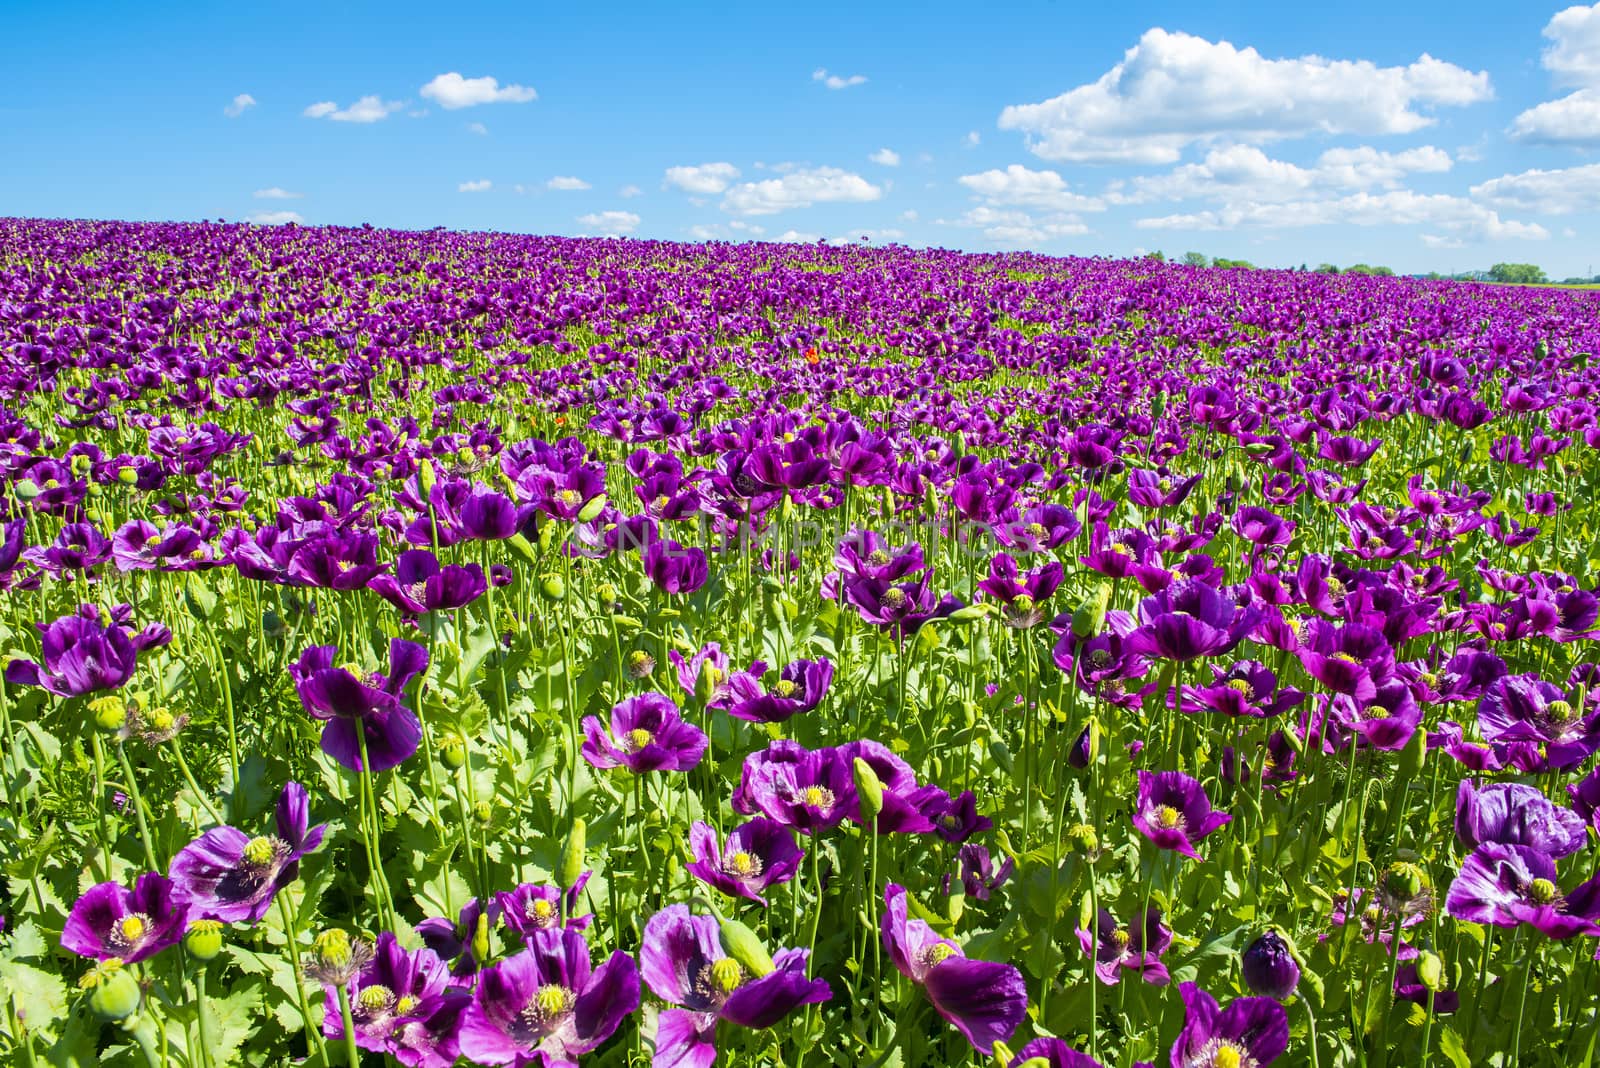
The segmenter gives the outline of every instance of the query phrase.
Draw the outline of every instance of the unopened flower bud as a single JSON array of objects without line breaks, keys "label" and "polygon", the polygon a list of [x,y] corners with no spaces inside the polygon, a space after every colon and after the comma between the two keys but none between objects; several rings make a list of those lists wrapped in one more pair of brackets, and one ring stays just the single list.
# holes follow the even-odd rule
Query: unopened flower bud
[{"label": "unopened flower bud", "polygon": [[540,581],[540,593],[548,602],[559,602],[566,599],[566,587],[562,576],[551,573],[542,577]]},{"label": "unopened flower bud", "polygon": [[1276,929],[1268,928],[1245,950],[1241,958],[1241,968],[1246,985],[1256,995],[1282,1000],[1294,992],[1300,978],[1300,968],[1293,955],[1289,946]]},{"label": "unopened flower bud", "polygon": [[473,818],[483,829],[492,825],[493,819],[493,809],[490,803],[486,801],[477,801],[473,807]]},{"label": "unopened flower bud", "polygon": [[775,965],[769,953],[755,932],[738,919],[721,919],[719,926],[719,940],[725,953],[759,979],[773,972]]},{"label": "unopened flower bud", "polygon": [[471,941],[474,958],[481,966],[488,958],[490,953],[489,920],[487,913],[479,913]]},{"label": "unopened flower bud", "polygon": [[586,825],[583,819],[574,819],[571,830],[565,842],[556,873],[557,882],[563,890],[569,890],[576,885],[582,876],[584,868],[586,848]]},{"label": "unopened flower bud", "polygon": [[873,826],[877,816],[883,811],[883,786],[876,772],[866,760],[858,756],[853,761],[854,779],[859,801],[860,812],[863,822],[869,826]]},{"label": "unopened flower bud", "polygon": [[465,739],[456,733],[444,737],[439,749],[439,757],[442,764],[449,770],[459,770],[466,764],[468,751]]},{"label": "unopened flower bud", "polygon": [[1436,993],[1444,989],[1444,981],[1443,962],[1436,952],[1426,950],[1421,953],[1417,963],[1417,974],[1419,979],[1426,988]]}]

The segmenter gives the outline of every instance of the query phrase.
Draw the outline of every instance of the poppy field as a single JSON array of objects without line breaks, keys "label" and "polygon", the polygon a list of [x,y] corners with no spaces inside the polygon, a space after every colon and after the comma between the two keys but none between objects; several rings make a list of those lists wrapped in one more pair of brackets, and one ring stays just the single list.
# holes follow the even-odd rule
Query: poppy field
[{"label": "poppy field", "polygon": [[1133,1067],[1592,1065],[1600,1042],[1600,604],[1599,297],[1551,289],[889,247],[658,242],[361,229],[0,220],[0,1058],[21,1066],[407,1065]]}]

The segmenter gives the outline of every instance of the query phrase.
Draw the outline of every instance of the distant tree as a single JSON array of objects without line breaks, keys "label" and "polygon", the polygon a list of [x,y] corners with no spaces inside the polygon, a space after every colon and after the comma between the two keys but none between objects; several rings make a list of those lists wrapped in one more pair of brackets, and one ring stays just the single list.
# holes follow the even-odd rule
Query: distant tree
[{"label": "distant tree", "polygon": [[1324,262],[1318,265],[1315,269],[1315,273],[1323,274],[1336,275],[1341,273],[1340,268],[1333,264]]},{"label": "distant tree", "polygon": [[1532,284],[1543,283],[1549,280],[1542,269],[1533,264],[1497,263],[1491,267],[1488,273],[1488,280],[1495,282]]},{"label": "distant tree", "polygon": [[1221,268],[1253,268],[1255,265],[1249,261],[1241,259],[1228,259],[1219,257],[1212,260],[1211,266]]},{"label": "distant tree", "polygon": [[1206,267],[1212,265],[1209,257],[1202,253],[1191,251],[1183,255],[1182,262],[1188,266],[1199,267]]},{"label": "distant tree", "polygon": [[1159,250],[1156,250],[1148,254],[1146,258],[1159,262],[1166,262],[1166,258],[1163,252]]}]

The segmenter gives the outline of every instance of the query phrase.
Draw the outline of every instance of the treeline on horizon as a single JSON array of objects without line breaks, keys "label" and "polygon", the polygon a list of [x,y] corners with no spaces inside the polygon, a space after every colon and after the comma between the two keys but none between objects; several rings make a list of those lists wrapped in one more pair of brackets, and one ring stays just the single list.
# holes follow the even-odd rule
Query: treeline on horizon
[{"label": "treeline on horizon", "polygon": [[[1542,268],[1534,264],[1498,263],[1486,270],[1474,270],[1453,274],[1431,272],[1409,276],[1429,280],[1473,281],[1518,284],[1588,285],[1600,284],[1600,275],[1589,277],[1574,276],[1557,281],[1548,277]],[[1313,268],[1303,263],[1296,270],[1333,275],[1341,274],[1392,277],[1397,273],[1389,267],[1359,263],[1344,267],[1329,263],[1321,263]],[[1194,267],[1255,268],[1255,264],[1247,260],[1208,256],[1204,253],[1189,251],[1176,261]],[[1165,262],[1167,258],[1164,253],[1157,251],[1150,254],[1150,258]]]}]

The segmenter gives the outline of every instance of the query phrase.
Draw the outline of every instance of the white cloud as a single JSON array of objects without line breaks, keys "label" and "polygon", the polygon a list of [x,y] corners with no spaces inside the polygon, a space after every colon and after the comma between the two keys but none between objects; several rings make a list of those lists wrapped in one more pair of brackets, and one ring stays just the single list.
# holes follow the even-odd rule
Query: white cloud
[{"label": "white cloud", "polygon": [[904,232],[894,228],[874,229],[867,229],[853,230],[848,233],[828,238],[828,244],[838,246],[869,243],[895,242],[904,236]]},{"label": "white cloud", "polygon": [[1414,173],[1441,173],[1453,166],[1449,154],[1431,145],[1395,152],[1384,152],[1368,146],[1327,149],[1309,168],[1269,157],[1257,146],[1233,145],[1211,149],[1201,162],[1182,165],[1164,174],[1138,177],[1130,182],[1113,182],[1107,197],[1116,203],[1143,203],[1155,200],[1203,199],[1228,202],[1237,200],[1280,201],[1302,198],[1317,191],[1339,192],[1377,187],[1394,188],[1404,176]]},{"label": "white cloud", "polygon": [[458,192],[467,193],[475,193],[489,191],[492,186],[492,182],[487,179],[481,179],[479,180],[472,180],[463,182],[458,185]]},{"label": "white cloud", "polygon": [[257,106],[257,101],[251,94],[242,93],[235,96],[230,103],[222,110],[227,117],[236,118],[240,116],[248,109]]},{"label": "white cloud", "polygon": [[882,190],[859,175],[833,167],[792,170],[778,178],[740,184],[729,189],[720,204],[723,210],[736,215],[765,215],[824,202],[873,202],[881,197]]},{"label": "white cloud", "polygon": [[814,243],[821,239],[819,234],[805,232],[789,229],[774,239],[778,243]]},{"label": "white cloud", "polygon": [[981,139],[981,134],[976,130],[971,130],[965,135],[964,142],[965,146],[970,148],[979,146]]},{"label": "white cloud", "polygon": [[270,187],[256,190],[252,195],[258,199],[273,199],[278,200],[303,198],[303,193],[289,191],[279,187]]},{"label": "white cloud", "polygon": [[1414,132],[1435,121],[1417,107],[1460,106],[1491,98],[1487,72],[1474,73],[1425,54],[1406,67],[1380,67],[1368,60],[1329,60],[1313,54],[1291,59],[1267,59],[1255,50],[1152,27],[1102,78],[1043,102],[1008,106],[1001,112],[999,127],[1024,132],[1030,149],[1042,158],[1091,162],[1173,163],[1191,143],[1223,139],[1263,141],[1319,134],[1393,134]]},{"label": "white cloud", "polygon": [[623,199],[636,197],[642,194],[642,190],[638,185],[629,184],[621,188],[619,194]]},{"label": "white cloud", "polygon": [[1440,194],[1423,194],[1404,189],[1378,193],[1360,192],[1333,199],[1268,202],[1243,200],[1217,209],[1140,219],[1134,223],[1139,229],[1191,231],[1231,230],[1246,227],[1286,229],[1326,225],[1359,226],[1429,226],[1444,230],[1454,238],[1479,240],[1519,239],[1542,240],[1550,234],[1539,224],[1502,220],[1496,212],[1463,197]]},{"label": "white cloud", "polygon": [[898,167],[901,162],[900,154],[886,147],[880,149],[869,156],[870,162],[889,167]]},{"label": "white cloud", "polygon": [[1081,235],[1089,232],[1087,226],[1077,217],[1068,213],[1054,213],[1038,216],[1023,210],[1001,208],[986,204],[981,204],[968,210],[956,220],[936,220],[939,224],[979,229],[989,240],[1006,245],[1021,245],[1036,244],[1063,237]]},{"label": "white cloud", "polygon": [[1553,43],[1542,54],[1542,65],[1554,74],[1560,83],[1570,85],[1593,86],[1600,82],[1600,2],[1590,7],[1573,6],[1556,13],[1542,31],[1542,35]]},{"label": "white cloud", "polygon": [[1585,144],[1600,141],[1600,90],[1582,89],[1558,99],[1541,103],[1520,113],[1514,120],[1510,131],[1513,138],[1520,141],[1549,144]]},{"label": "white cloud", "polygon": [[857,74],[846,77],[830,74],[825,68],[817,68],[812,75],[812,80],[822,82],[829,90],[840,90],[866,83],[868,79],[864,75]]},{"label": "white cloud", "polygon": [[490,103],[524,103],[537,99],[535,89],[514,84],[501,87],[494,77],[465,78],[457,72],[449,72],[435,77],[420,89],[420,95],[434,100],[447,110],[452,110]]},{"label": "white cloud", "polygon": [[714,162],[697,165],[684,165],[666,168],[664,177],[666,182],[690,193],[705,195],[716,194],[725,191],[734,179],[738,178],[741,172],[733,164],[726,162]]},{"label": "white cloud", "polygon": [[591,184],[576,176],[555,176],[546,181],[546,188],[555,191],[580,191],[592,188]]},{"label": "white cloud", "polygon": [[256,212],[246,216],[246,221],[260,225],[278,225],[290,223],[302,223],[303,219],[297,212],[281,210]]},{"label": "white cloud", "polygon": [[1018,205],[1060,211],[1103,211],[1104,203],[1099,199],[1070,192],[1066,182],[1054,171],[1029,169],[1018,164],[1011,164],[1004,170],[994,169],[958,178],[958,182],[992,205]]},{"label": "white cloud", "polygon": [[1600,209],[1600,163],[1562,169],[1548,170],[1533,169],[1512,175],[1505,175],[1472,187],[1471,192],[1474,197],[1501,208],[1517,209],[1556,215]]},{"label": "white cloud", "polygon": [[470,132],[480,136],[485,136],[489,133],[487,128],[482,122],[474,122],[466,124],[466,129]]},{"label": "white cloud", "polygon": [[697,240],[710,240],[725,239],[731,236],[743,236],[756,237],[765,233],[765,229],[759,225],[741,220],[733,220],[727,223],[698,224],[689,228],[688,233]]},{"label": "white cloud", "polygon": [[913,209],[909,209],[901,213],[900,217],[901,221],[908,222],[916,222],[919,217],[918,212]]},{"label": "white cloud", "polygon": [[641,220],[640,216],[632,212],[617,210],[608,210],[579,216],[576,221],[585,226],[611,236],[629,233],[637,227]]},{"label": "white cloud", "polygon": [[306,117],[318,119],[325,118],[335,121],[359,123],[370,123],[379,121],[404,108],[404,103],[397,101],[383,101],[378,95],[369,95],[361,98],[346,108],[340,109],[336,103],[328,101],[314,103],[302,111]]}]

